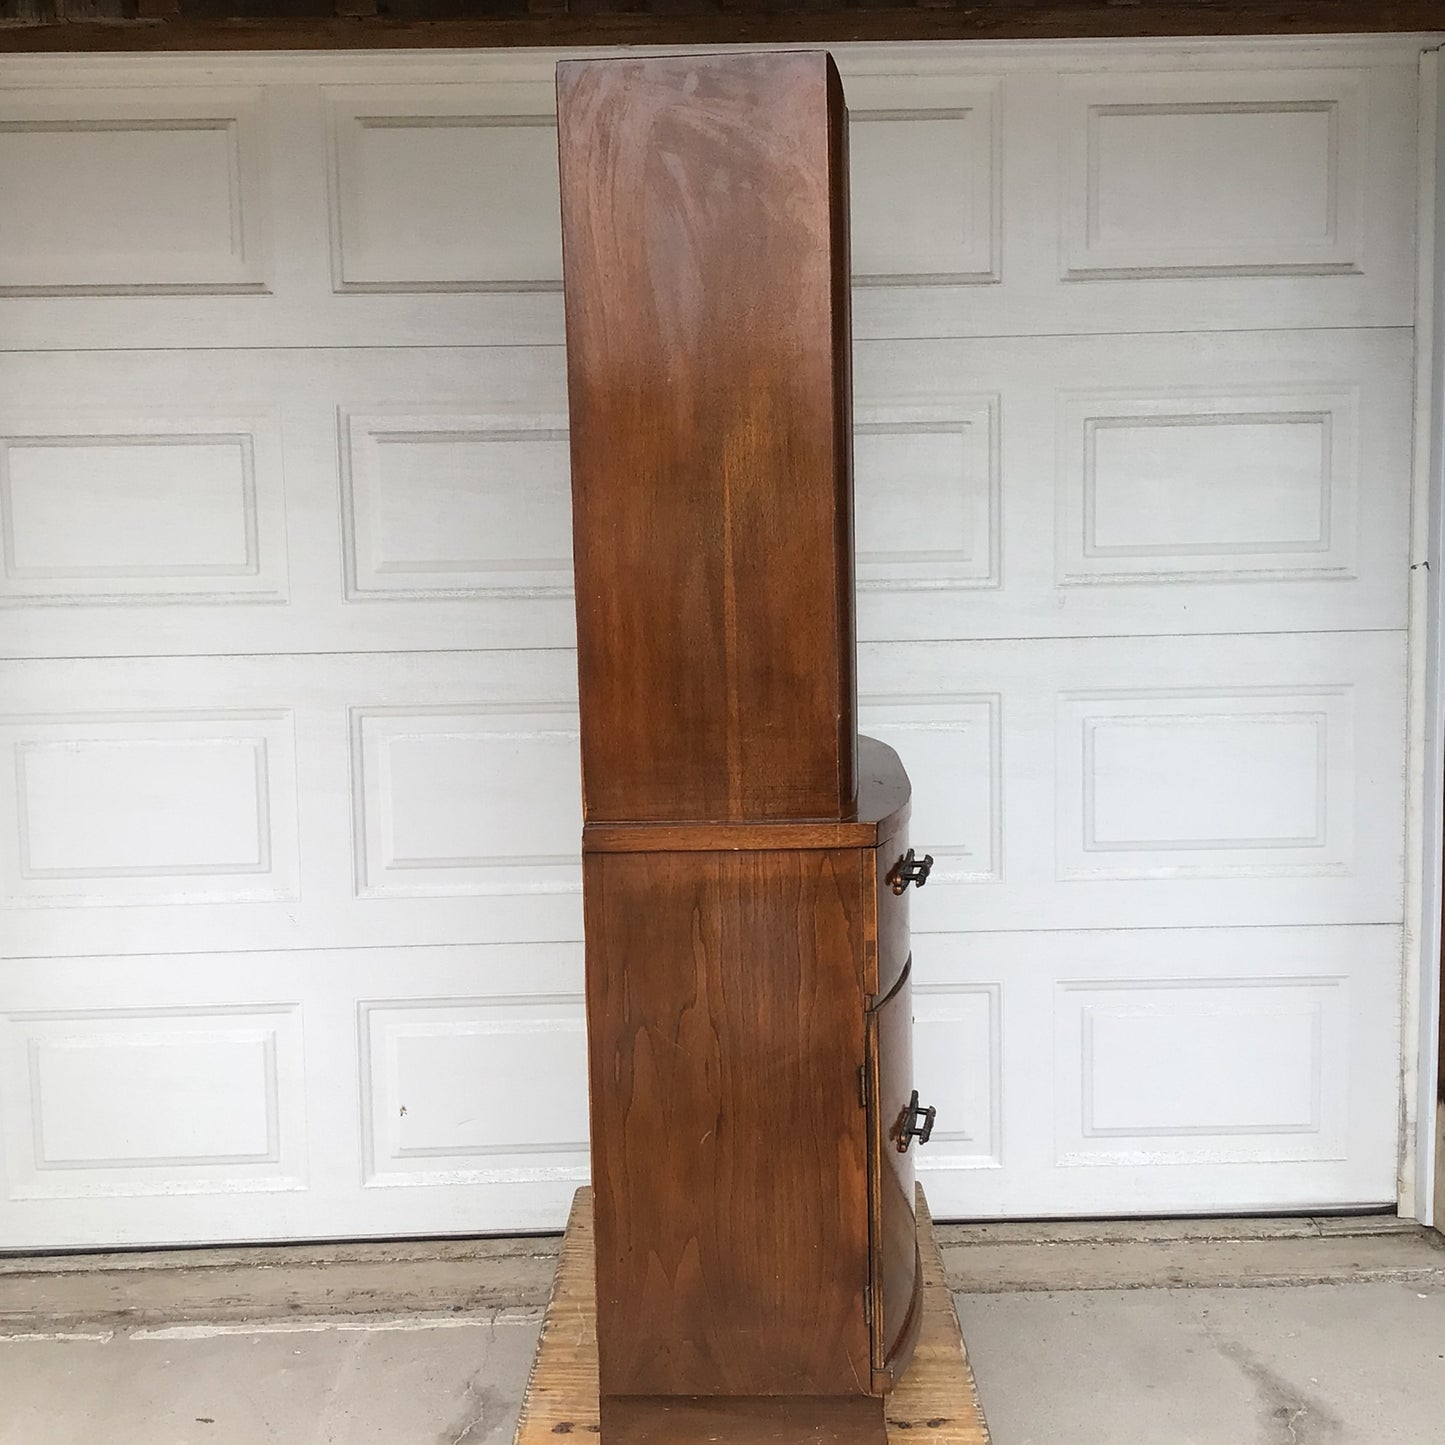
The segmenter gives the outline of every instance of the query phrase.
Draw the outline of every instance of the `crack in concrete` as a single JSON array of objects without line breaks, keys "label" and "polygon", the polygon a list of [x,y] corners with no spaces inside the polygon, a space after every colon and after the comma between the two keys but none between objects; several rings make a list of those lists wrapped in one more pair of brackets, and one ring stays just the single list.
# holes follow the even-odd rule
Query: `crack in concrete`
[{"label": "crack in concrete", "polygon": [[1288,1381],[1236,1340],[1222,1338],[1207,1325],[1205,1329],[1218,1352],[1237,1366],[1254,1387],[1259,1398],[1262,1430],[1258,1445],[1347,1445],[1340,1420],[1328,1407]]},{"label": "crack in concrete", "polygon": [[468,1441],[474,1441],[476,1445],[480,1445],[481,1434],[491,1416],[491,1409],[500,1403],[493,1390],[478,1389],[474,1381],[466,1388],[473,1400],[467,1419],[462,1420],[460,1429],[448,1438],[443,1445],[468,1445]]},{"label": "crack in concrete", "polygon": [[496,1392],[482,1384],[483,1372],[479,1371],[467,1381],[462,1403],[463,1415],[461,1420],[447,1429],[440,1438],[439,1445],[481,1445],[483,1430],[494,1407],[500,1405]]}]

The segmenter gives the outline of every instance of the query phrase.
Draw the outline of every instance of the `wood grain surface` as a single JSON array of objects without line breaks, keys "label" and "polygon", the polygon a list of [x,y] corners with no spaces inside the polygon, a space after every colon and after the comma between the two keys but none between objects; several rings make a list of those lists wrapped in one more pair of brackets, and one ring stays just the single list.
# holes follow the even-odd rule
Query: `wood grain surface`
[{"label": "wood grain surface", "polygon": [[871,876],[871,893],[874,915],[869,932],[871,938],[876,940],[875,963],[865,981],[865,987],[876,1000],[886,997],[896,985],[909,961],[910,953],[910,901],[911,887],[898,894],[894,892],[890,880],[891,871],[902,859],[909,844],[905,813],[898,826],[890,831],[869,854],[867,869]]},{"label": "wood grain surface", "polygon": [[[555,1445],[562,1438],[598,1439],[600,1432],[591,1190],[581,1189],[575,1199],[513,1445]],[[921,1330],[911,1366],[885,1405],[887,1435],[890,1445],[990,1445],[990,1437],[967,1356],[922,1189],[916,1200],[923,1285]],[[721,1445],[745,1445],[741,1437],[730,1434]]]},{"label": "wood grain surface", "polygon": [[587,820],[842,819],[854,813],[857,783],[853,622],[850,334],[844,112],[837,72],[823,52],[562,62],[557,73],[584,807]]},{"label": "wood grain surface", "polygon": [[865,1027],[861,964],[864,888],[860,850],[793,852],[590,854],[584,859],[589,1045],[603,1390],[606,1395],[845,1395],[871,1392],[870,1345],[863,1307],[869,1280],[867,1115],[860,1087]]},{"label": "wood grain surface", "polygon": [[[854,818],[839,821],[703,822],[588,822],[583,833],[583,852],[732,851],[736,850],[874,848],[881,842],[901,838],[910,812],[911,785],[896,751],[875,739],[859,737],[859,786]],[[886,871],[902,852],[901,843],[883,865]],[[902,925],[906,932],[907,904],[901,910]],[[897,913],[889,913],[890,928],[896,927]]]},{"label": "wood grain surface", "polygon": [[869,1014],[869,1076],[875,1107],[871,1110],[870,1169],[873,1200],[869,1218],[873,1232],[874,1364],[884,1377],[877,1382],[881,1389],[891,1389],[907,1360],[912,1326],[916,1324],[918,1280],[916,1246],[914,1144],[906,1151],[899,1151],[900,1121],[913,1089],[911,960],[886,998]]}]

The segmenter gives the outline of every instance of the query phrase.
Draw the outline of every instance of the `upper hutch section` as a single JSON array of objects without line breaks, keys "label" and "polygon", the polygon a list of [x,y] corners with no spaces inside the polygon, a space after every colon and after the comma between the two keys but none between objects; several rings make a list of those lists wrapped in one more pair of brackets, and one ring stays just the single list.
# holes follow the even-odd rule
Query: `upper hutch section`
[{"label": "upper hutch section", "polygon": [[588,820],[837,819],[852,815],[856,791],[846,114],[836,69],[822,53],[779,53],[750,57],[674,57],[565,63],[557,70],[574,531],[585,809]]}]

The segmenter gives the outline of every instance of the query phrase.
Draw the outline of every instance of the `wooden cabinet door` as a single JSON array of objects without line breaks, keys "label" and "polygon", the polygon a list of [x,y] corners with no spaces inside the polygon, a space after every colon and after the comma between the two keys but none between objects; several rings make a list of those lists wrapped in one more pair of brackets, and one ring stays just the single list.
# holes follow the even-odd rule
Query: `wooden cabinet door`
[{"label": "wooden cabinet door", "polygon": [[870,1134],[873,1351],[875,1388],[890,1388],[894,1381],[891,1362],[906,1363],[920,1319],[919,1266],[916,1240],[914,1147],[904,1135],[913,1088],[912,1047],[911,958],[891,991],[868,1016]]}]

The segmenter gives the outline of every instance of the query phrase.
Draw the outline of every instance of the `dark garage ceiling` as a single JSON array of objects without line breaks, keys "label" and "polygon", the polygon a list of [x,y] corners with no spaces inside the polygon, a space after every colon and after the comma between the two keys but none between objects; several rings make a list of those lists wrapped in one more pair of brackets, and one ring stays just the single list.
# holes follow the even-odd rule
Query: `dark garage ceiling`
[{"label": "dark garage ceiling", "polygon": [[1445,30],[1445,0],[1135,0],[744,0],[0,0],[0,51],[234,49],[451,46],[478,47],[741,43],[1179,36],[1420,31]]}]

